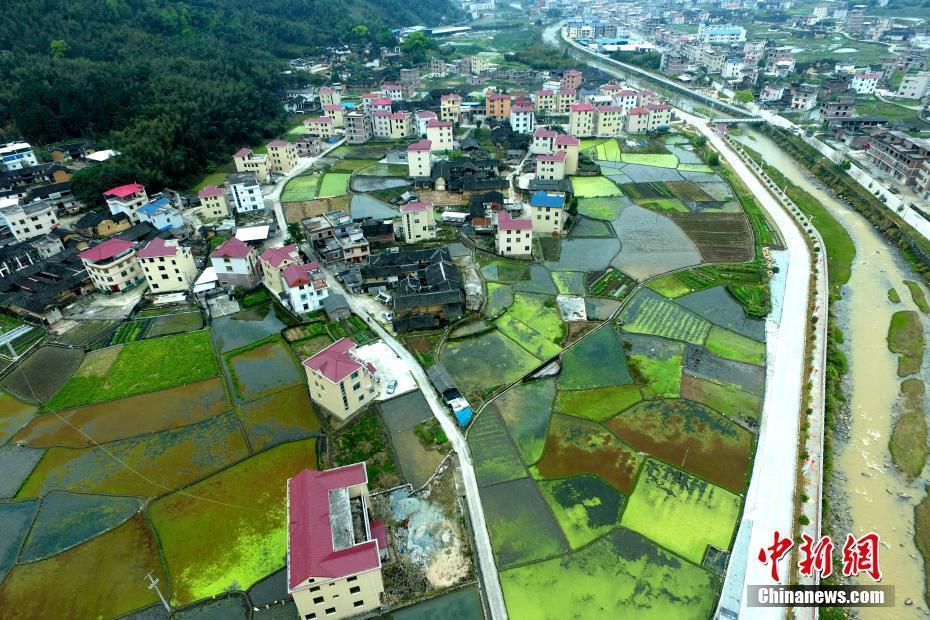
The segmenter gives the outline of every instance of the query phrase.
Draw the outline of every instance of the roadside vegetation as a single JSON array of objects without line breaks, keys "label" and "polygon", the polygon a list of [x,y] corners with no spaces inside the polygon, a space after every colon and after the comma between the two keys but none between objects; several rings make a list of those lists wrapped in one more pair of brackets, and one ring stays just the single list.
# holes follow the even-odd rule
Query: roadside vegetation
[{"label": "roadside vegetation", "polygon": [[898,376],[905,377],[917,373],[920,369],[923,360],[925,343],[922,325],[919,314],[913,311],[898,311],[892,317],[887,336],[888,346],[890,351],[899,355]]},{"label": "roadside vegetation", "polygon": [[902,382],[900,388],[899,415],[895,422],[889,444],[893,461],[898,469],[911,478],[919,476],[925,465],[928,454],[928,429],[923,405],[925,386],[921,379],[911,378]]}]

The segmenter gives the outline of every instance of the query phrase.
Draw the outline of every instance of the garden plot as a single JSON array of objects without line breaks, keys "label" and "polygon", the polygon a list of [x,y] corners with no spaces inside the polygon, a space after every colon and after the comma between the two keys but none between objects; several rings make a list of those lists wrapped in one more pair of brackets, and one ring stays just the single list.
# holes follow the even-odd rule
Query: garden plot
[{"label": "garden plot", "polygon": [[556,392],[555,379],[545,379],[528,382],[519,383],[493,401],[517,448],[524,463],[528,465],[536,462],[542,454],[545,446],[547,426]]},{"label": "garden plot", "polygon": [[703,344],[711,329],[711,323],[649,290],[641,290],[620,316],[623,321],[623,331],[628,332],[654,335],[697,344]]},{"label": "garden plot", "polygon": [[[284,566],[287,549],[286,480],[304,469],[316,467],[315,440],[309,439],[275,447],[216,474],[188,488],[188,494],[170,494],[149,506],[149,516],[158,536],[170,576],[172,604],[182,605],[231,590],[244,590]],[[222,533],[223,544],[216,544],[215,536],[204,536],[205,532]]]},{"label": "garden plot", "polygon": [[622,156],[617,140],[611,139],[598,144],[595,148],[592,157],[595,159],[610,162],[622,162]]},{"label": "garden plot", "polygon": [[37,416],[15,436],[14,441],[37,447],[51,447],[55,446],[79,448],[166,430],[199,422],[220,414],[230,409],[222,379],[216,377],[201,382],[64,411],[59,413]]},{"label": "garden plot", "polygon": [[651,167],[666,168],[677,168],[679,161],[677,156],[669,152],[664,153],[622,153],[622,162],[629,164],[634,164]]},{"label": "garden plot", "polygon": [[[607,223],[585,217],[580,217],[572,227],[569,233],[570,238],[594,237],[598,238],[614,236],[614,232]],[[609,216],[603,219],[614,219],[611,209]]]},{"label": "garden plot", "polygon": [[625,194],[631,199],[637,201],[665,198],[673,198],[675,195],[668,184],[660,182],[645,182],[641,183],[630,183],[622,185],[621,188]]},{"label": "garden plot", "polygon": [[76,372],[48,404],[49,408],[56,410],[75,407],[204,380],[217,374],[218,370],[207,330],[192,333],[134,342],[89,353]]},{"label": "garden plot", "polygon": [[619,186],[626,183],[632,183],[633,179],[619,170],[614,170],[607,168],[602,168],[602,175],[611,180],[615,184]]},{"label": "garden plot", "polygon": [[569,547],[560,529],[532,480],[526,478],[479,489],[494,552],[498,565],[502,568],[553,556],[567,551]]},{"label": "garden plot", "polygon": [[556,400],[554,410],[560,413],[566,414],[599,422],[612,416],[643,399],[642,395],[637,385],[631,384],[582,390],[559,390]]},{"label": "garden plot", "polygon": [[20,489],[17,498],[40,497],[53,490],[148,497],[156,497],[171,489],[182,487],[249,456],[249,450],[235,414],[231,412],[194,425],[109,443],[106,448],[98,447],[77,449],[65,448],[50,448]]},{"label": "garden plot", "polygon": [[737,362],[719,357],[713,354],[705,348],[689,344],[686,348],[684,366],[684,372],[697,378],[736,385],[742,390],[760,396],[764,395],[765,373],[765,367]]},{"label": "garden plot", "polygon": [[46,450],[11,444],[0,446],[0,472],[4,473],[0,481],[0,498],[11,498],[16,495],[22,484],[34,469],[44,454]]},{"label": "garden plot", "polygon": [[534,246],[534,254],[541,257],[543,261],[559,261],[561,250],[561,243],[559,238],[549,237],[537,237],[533,240]]},{"label": "garden plot", "polygon": [[502,572],[501,581],[508,613],[512,618],[533,618],[551,620],[566,618],[610,618],[620,620],[704,620],[712,615],[717,596],[717,583],[710,573],[660,548],[639,534],[623,528],[618,529],[579,551],[565,556],[523,566]]},{"label": "garden plot", "polygon": [[483,320],[478,320],[466,323],[452,330],[448,337],[451,339],[464,338],[480,334],[493,329],[493,325]]},{"label": "garden plot", "polygon": [[[710,196],[712,200],[727,202],[736,200],[732,189],[729,184],[724,181],[714,174],[713,179],[705,181],[698,179],[688,179],[695,181],[703,192]],[[737,204],[735,206],[736,210],[740,210]]]},{"label": "garden plot", "polygon": [[317,196],[317,190],[320,178],[320,174],[308,174],[294,177],[286,183],[282,192],[280,200],[282,203],[287,202],[294,202],[314,200]]},{"label": "garden plot", "polygon": [[574,239],[569,238],[561,241],[561,252],[558,260],[547,262],[546,267],[554,271],[558,270],[565,271],[595,271],[605,269],[617,255],[621,248],[621,242],[615,238],[596,238]]},{"label": "garden plot", "polygon": [[730,418],[741,422],[751,428],[755,428],[758,424],[762,400],[760,396],[742,390],[738,385],[722,381],[711,381],[684,374],[682,378],[682,398],[701,403],[714,410]]},{"label": "garden plot", "polygon": [[141,510],[143,503],[140,498],[51,492],[43,498],[35,521],[23,546],[20,557],[21,561],[28,562],[51,556],[90,539],[123,523]]},{"label": "garden plot", "polygon": [[574,271],[553,271],[551,275],[555,283],[558,293],[565,295],[585,295],[585,276],[584,272]]},{"label": "garden plot", "polygon": [[[696,175],[706,175],[715,174],[712,167],[705,164],[680,163],[678,169],[682,175],[690,180],[694,180],[705,177],[699,177]],[[695,175],[694,177],[685,176],[689,173]]]},{"label": "garden plot", "polygon": [[623,173],[634,183],[664,182],[673,181],[681,181],[683,178],[676,168],[665,168],[634,164],[630,164],[623,168]]},{"label": "garden plot", "polygon": [[381,142],[372,142],[365,144],[344,144],[327,153],[326,157],[340,159],[362,159],[376,161],[384,159],[387,152],[391,145]]},{"label": "garden plot", "polygon": [[521,462],[520,457],[506,429],[496,405],[491,403],[482,411],[468,433],[468,441],[475,463],[476,475],[479,485],[487,486],[526,476],[526,472]]},{"label": "garden plot", "polygon": [[752,260],[755,254],[752,231],[746,218],[742,213],[677,213],[669,216],[677,224],[694,243],[700,252],[704,262],[716,262],[739,263]]},{"label": "garden plot", "polygon": [[540,363],[539,359],[527,352],[511,339],[496,330],[476,337],[446,343],[440,354],[440,361],[449,371],[458,386],[472,402],[476,402],[481,399],[481,395],[494,387],[511,383],[527,374]]},{"label": "garden plot", "polygon": [[730,549],[741,506],[741,497],[660,462],[649,459],[645,465],[633,493],[629,498],[621,522],[623,526],[638,532],[700,566],[709,544],[719,549]]},{"label": "garden plot", "polygon": [[672,144],[666,143],[666,148],[671,154],[677,158],[679,164],[692,165],[703,165],[703,161],[694,151],[690,144],[683,143],[681,144]]},{"label": "garden plot", "polygon": [[486,282],[486,295],[487,303],[484,312],[484,316],[489,317],[494,317],[500,314],[505,310],[513,303],[514,295],[513,288],[509,285],[492,282]]},{"label": "garden plot", "polygon": [[600,321],[609,320],[620,307],[620,302],[612,299],[608,299],[586,298],[585,302],[586,308],[586,313],[589,320],[598,320]]},{"label": "garden plot", "polygon": [[703,191],[700,186],[690,181],[670,181],[665,184],[671,193],[677,198],[686,203],[693,202],[708,202],[713,200],[710,196]]},{"label": "garden plot", "polygon": [[433,419],[433,414],[423,394],[418,390],[380,403],[381,415],[390,436],[404,479],[416,489],[422,487],[436,470],[445,455],[442,451],[427,449],[414,432],[416,425],[424,421]]},{"label": "garden plot", "polygon": [[319,198],[337,197],[346,195],[348,191],[348,185],[351,173],[329,172],[325,173],[320,182],[318,193]]},{"label": "garden plot", "polygon": [[84,353],[79,349],[71,349],[49,346],[43,346],[34,351],[5,377],[0,385],[14,395],[26,401],[46,403],[56,394],[82,364]]},{"label": "garden plot", "polygon": [[625,363],[623,353],[614,331],[608,327],[594,331],[562,354],[562,368],[558,385],[561,390],[578,390],[633,383]]},{"label": "garden plot", "polygon": [[281,321],[272,305],[261,306],[216,319],[212,322],[211,330],[217,349],[224,353],[251,343],[271,335],[280,333],[287,325]]},{"label": "garden plot", "polygon": [[186,312],[184,313],[172,314],[155,317],[144,337],[147,338],[197,331],[204,327],[203,317],[200,312]]},{"label": "garden plot", "polygon": [[226,355],[226,361],[237,395],[244,400],[251,400],[296,383],[302,383],[303,379],[286,344],[278,337],[273,341],[239,352],[234,351]]},{"label": "garden plot", "polygon": [[[670,274],[656,279],[652,280],[647,284],[647,288],[656,292],[669,299],[676,299],[682,296],[687,295],[694,290],[685,284],[674,274]],[[698,314],[702,313],[689,307]]]},{"label": "garden plot", "polygon": [[258,452],[282,443],[306,438],[319,434],[321,423],[304,385],[299,385],[238,406],[238,414],[253,452]]},{"label": "garden plot", "polygon": [[673,221],[662,215],[638,206],[633,206],[624,211],[614,226],[623,247],[611,264],[618,269],[637,279],[643,279],[676,269],[701,263],[701,255],[690,239]]},{"label": "garden plot", "polygon": [[590,177],[572,176],[570,180],[574,194],[579,198],[617,196],[622,195],[620,189],[611,181],[607,178],[602,176]]},{"label": "garden plot", "polygon": [[735,332],[714,325],[711,329],[705,345],[708,349],[719,356],[736,361],[763,366],[765,358],[765,343],[750,339]]},{"label": "garden plot", "polygon": [[[152,572],[155,578],[164,579],[157,543],[143,516],[139,514],[119,527],[78,546],[39,562],[17,565],[0,585],[0,609],[15,609],[21,618],[42,618],[48,616],[49,584],[54,584],[55,599],[67,602],[67,616],[75,618],[120,617],[158,602],[157,594],[147,586],[146,574]],[[215,546],[215,539],[211,536],[203,536],[201,531],[201,537]]]},{"label": "garden plot", "polygon": [[763,343],[765,339],[765,321],[747,316],[742,307],[727,291],[725,287],[718,286],[691,293],[689,289],[682,284],[681,286],[687,293],[677,299],[676,303],[689,310],[706,318],[716,324]]},{"label": "garden plot", "polygon": [[404,164],[397,164],[375,163],[361,169],[358,173],[365,176],[386,177],[396,177],[407,178],[409,170],[408,165]]},{"label": "garden plot", "polygon": [[626,494],[632,490],[638,469],[643,457],[598,424],[572,417],[555,414],[551,419],[545,451],[542,458],[531,470],[536,478],[559,478],[582,473],[597,475],[611,484],[615,489]]},{"label": "garden plot", "polygon": [[751,433],[700,404],[682,400],[658,400],[639,403],[611,419],[606,425],[617,435],[638,451],[652,455],[735,493],[742,493],[747,487],[753,448],[753,441]]},{"label": "garden plot", "polygon": [[502,259],[495,259],[490,261],[481,268],[481,274],[485,280],[508,284],[512,284],[522,279],[529,277],[529,268],[532,263],[521,261],[517,261]]},{"label": "garden plot", "polygon": [[582,138],[579,151],[586,151],[594,148],[599,145],[609,141],[609,138]]},{"label": "garden plot", "polygon": [[540,481],[539,485],[572,549],[578,549],[613,529],[619,525],[620,511],[624,501],[624,497],[604,481],[592,475],[578,475],[563,479]]},{"label": "garden plot", "polygon": [[4,532],[0,539],[0,583],[16,562],[23,541],[28,533],[38,506],[39,501],[25,501],[27,502],[0,503],[0,531]]},{"label": "garden plot", "polygon": [[87,346],[99,340],[113,330],[120,324],[120,320],[99,320],[81,320],[75,321],[72,327],[54,339],[55,341],[63,344]]},{"label": "garden plot", "polygon": [[561,350],[560,344],[565,334],[565,328],[560,316],[554,297],[524,293],[516,293],[512,304],[503,315],[494,322],[499,331],[509,337],[531,354],[543,361],[558,354]]},{"label": "garden plot", "polygon": [[31,420],[36,410],[35,406],[20,401],[0,390],[0,446],[12,437],[26,424]]},{"label": "garden plot", "polygon": [[519,292],[540,293],[554,295],[557,293],[556,287],[548,270],[540,264],[531,264],[529,271],[529,277],[521,279],[515,283],[515,290]]}]

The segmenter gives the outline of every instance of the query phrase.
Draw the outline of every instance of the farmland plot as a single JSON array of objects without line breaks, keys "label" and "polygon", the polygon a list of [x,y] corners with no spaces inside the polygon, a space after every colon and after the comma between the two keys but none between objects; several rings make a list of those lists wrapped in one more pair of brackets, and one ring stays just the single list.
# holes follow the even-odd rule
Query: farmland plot
[{"label": "farmland plot", "polygon": [[486,295],[487,303],[484,312],[485,317],[494,317],[498,315],[508,308],[513,302],[514,295],[512,286],[491,282],[486,282]]},{"label": "farmland plot", "polygon": [[526,374],[540,363],[540,359],[532,355],[506,336],[496,330],[475,337],[449,342],[444,346],[440,354],[440,360],[452,375],[460,389],[473,401],[478,400],[483,392],[491,387],[509,384]]},{"label": "farmland plot", "polygon": [[615,220],[622,212],[624,208],[632,204],[629,199],[623,196],[612,196],[610,197],[582,197],[578,199],[578,213],[583,216],[596,220],[611,221]]},{"label": "farmland plot", "polygon": [[525,464],[529,465],[537,461],[542,454],[545,444],[547,427],[556,391],[554,379],[545,379],[518,384],[497,398],[494,402]]},{"label": "farmland plot", "polygon": [[559,390],[555,404],[555,411],[598,422],[608,418],[642,400],[642,395],[638,387],[632,384],[581,390]]},{"label": "farmland plot", "polygon": [[736,332],[760,342],[765,340],[765,321],[757,318],[748,317],[740,304],[730,295],[725,287],[718,286],[691,293],[689,288],[682,286],[687,292],[677,299],[676,303],[693,312],[700,315],[718,325]]},{"label": "farmland plot", "polygon": [[526,472],[495,404],[491,404],[485,408],[474,423],[468,434],[468,440],[474,459],[478,483],[483,486],[490,485],[526,476]]},{"label": "farmland plot", "polygon": [[686,374],[682,378],[682,397],[705,405],[716,411],[734,419],[741,421],[751,428],[757,426],[761,408],[762,400],[760,396],[741,390],[739,386],[722,381],[711,381],[697,378]]},{"label": "farmland plot", "polygon": [[704,262],[719,262],[738,263],[752,260],[755,254],[752,232],[745,216],[741,213],[676,213],[669,216],[692,240],[700,252]]},{"label": "farmland plot", "polygon": [[559,380],[559,389],[577,390],[632,383],[619,343],[612,329],[604,328],[592,333],[563,353],[562,360],[562,370]]},{"label": "farmland plot", "polygon": [[618,196],[623,194],[616,185],[607,178],[603,177],[587,177],[575,176],[570,178],[574,194],[580,198],[595,197]]},{"label": "farmland plot", "polygon": [[644,290],[639,292],[634,300],[622,313],[623,330],[628,332],[650,334],[702,345],[711,329],[711,324],[704,319],[667,300],[651,291]]},{"label": "farmland plot", "polygon": [[701,256],[697,248],[686,234],[669,218],[656,212],[638,206],[634,206],[625,210],[614,226],[623,247],[611,264],[616,268],[640,280],[672,270],[701,263]]},{"label": "farmland plot", "polygon": [[590,475],[579,475],[563,479],[540,481],[539,486],[543,493],[572,548],[577,549],[615,528],[619,523],[620,510],[623,504],[624,497],[601,479]]}]

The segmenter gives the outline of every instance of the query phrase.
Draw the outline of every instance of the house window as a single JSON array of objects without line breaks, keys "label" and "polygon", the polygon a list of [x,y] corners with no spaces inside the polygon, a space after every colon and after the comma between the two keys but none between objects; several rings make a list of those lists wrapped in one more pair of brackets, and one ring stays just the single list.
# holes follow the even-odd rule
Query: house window
[{"label": "house window", "polygon": [[336,608],[332,607],[333,608],[328,608],[325,610],[325,614],[328,615],[330,615],[335,614],[336,610]]},{"label": "house window", "polygon": [[360,586],[354,586],[349,589],[351,594],[355,594],[360,592]]},{"label": "house window", "polygon": [[304,616],[305,620],[315,620],[316,616],[316,614],[314,613],[309,613]]},{"label": "house window", "polygon": [[324,601],[324,597],[322,596],[317,596],[319,597],[314,597],[313,602],[314,604],[318,604],[323,602]]},{"label": "house window", "polygon": [[357,576],[351,576],[346,579],[347,582],[351,583],[357,581]]},{"label": "house window", "polygon": [[361,607],[364,605],[364,601],[363,600],[353,601],[353,606],[356,608]]}]

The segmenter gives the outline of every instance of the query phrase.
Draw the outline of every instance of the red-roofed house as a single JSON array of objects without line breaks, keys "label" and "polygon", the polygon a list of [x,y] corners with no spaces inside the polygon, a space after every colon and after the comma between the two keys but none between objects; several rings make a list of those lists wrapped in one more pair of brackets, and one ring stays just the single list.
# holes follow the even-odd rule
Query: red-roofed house
[{"label": "red-roofed house", "polygon": [[242,148],[234,154],[235,167],[237,172],[247,172],[254,173],[259,183],[263,183],[267,181],[269,173],[269,165],[268,156],[264,154],[256,154],[250,149],[246,148]]},{"label": "red-roofed house", "polygon": [[375,111],[383,111],[392,112],[392,100],[388,98],[378,98],[371,101],[370,109],[374,112]]},{"label": "red-roofed house", "polygon": [[231,237],[222,243],[211,255],[211,262],[217,276],[219,285],[228,288],[240,287],[245,288],[252,288],[257,283],[257,274],[254,250],[244,242],[235,237]]},{"label": "red-roofed house", "polygon": [[376,110],[371,113],[373,128],[373,135],[376,137],[390,137],[390,118],[392,113],[388,110]]},{"label": "red-roofed house", "polygon": [[279,296],[284,292],[285,288],[281,272],[290,265],[300,264],[301,261],[297,246],[293,244],[265,249],[259,256],[259,270],[263,283],[274,295]]},{"label": "red-roofed house", "polygon": [[420,177],[430,177],[431,173],[431,155],[432,143],[428,140],[422,140],[407,147],[408,171],[409,176],[413,178]]},{"label": "red-roofed house", "polygon": [[595,107],[595,122],[594,131],[596,136],[617,136],[622,133],[623,125],[623,110],[621,107],[612,105],[603,105]]},{"label": "red-roofed house", "polygon": [[324,116],[331,118],[335,127],[344,127],[344,120],[345,108],[340,104],[331,104],[322,106]]},{"label": "red-roofed house", "polygon": [[296,144],[283,140],[275,140],[267,144],[269,171],[282,174],[287,174],[298,165],[299,156],[298,156]]},{"label": "red-roofed house", "polygon": [[136,259],[152,293],[158,294],[171,292],[188,291],[197,278],[198,271],[189,247],[183,246],[175,239],[167,240],[157,237],[136,252]]},{"label": "red-roofed house", "polygon": [[137,183],[133,183],[112,188],[103,193],[110,211],[113,216],[121,213],[127,216],[132,223],[137,223],[139,218],[136,212],[136,208],[149,202],[149,198],[143,185]]},{"label": "red-roofed house", "polygon": [[533,225],[530,219],[513,219],[507,211],[501,210],[498,216],[498,227],[496,237],[496,252],[504,256],[527,256],[532,254],[532,239]]},{"label": "red-roofed house", "polygon": [[553,154],[543,154],[536,157],[535,173],[538,180],[561,180],[565,178],[565,167],[566,153],[561,151]]},{"label": "red-roofed house", "polygon": [[381,606],[380,598],[384,590],[381,572],[381,558],[387,557],[386,530],[383,521],[369,521],[369,493],[366,467],[363,462],[324,471],[304,470],[287,481],[288,536],[287,587],[297,606],[299,617],[312,620],[339,619],[374,611]]},{"label": "red-roofed house", "polygon": [[877,73],[855,73],[852,78],[849,85],[849,90],[855,91],[858,94],[874,94],[876,88],[879,80],[881,78],[881,74]]},{"label": "red-roofed house", "polygon": [[526,134],[532,133],[535,129],[536,125],[535,120],[535,108],[531,102],[525,101],[516,103],[512,106],[510,116],[510,124],[513,131],[517,133]]},{"label": "red-roofed house", "polygon": [[321,106],[332,105],[341,103],[341,96],[340,92],[330,87],[322,87],[319,92],[319,95]]},{"label": "red-roofed house", "polygon": [[562,88],[555,92],[555,103],[556,113],[561,114],[569,114],[571,106],[578,101],[578,97],[576,89],[572,88]]},{"label": "red-roofed house", "polygon": [[500,120],[509,120],[512,98],[510,94],[502,93],[498,93],[492,90],[488,90],[486,94],[485,107],[485,113],[486,117],[493,118]]},{"label": "red-roofed house", "polygon": [[438,118],[435,112],[428,110],[421,110],[416,112],[415,118],[416,122],[416,131],[419,136],[425,136],[427,131],[427,123],[432,120],[436,120]]},{"label": "red-roofed house", "polygon": [[628,133],[641,133],[649,130],[649,112],[644,108],[640,107],[636,107],[629,110],[625,119],[625,131]]},{"label": "red-roofed house", "polygon": [[396,101],[404,101],[404,90],[401,85],[393,84],[385,84],[381,86],[381,94],[386,98]]},{"label": "red-roofed house", "polygon": [[433,150],[438,151],[450,151],[454,149],[453,134],[453,127],[451,122],[439,120],[432,120],[427,123],[427,139],[431,142]]},{"label": "red-roofed house", "polygon": [[582,74],[579,70],[571,69],[563,72],[561,84],[565,88],[577,89],[581,87],[582,79]]},{"label": "red-roofed house", "polygon": [[452,123],[458,122],[460,118],[462,97],[456,93],[449,93],[451,94],[442,95],[440,101],[440,120]]},{"label": "red-roofed house", "polygon": [[555,140],[559,133],[546,127],[537,127],[533,133],[533,138],[530,149],[530,152],[534,154],[545,154],[554,152]]},{"label": "red-roofed house", "polygon": [[649,130],[653,131],[662,126],[666,126],[670,124],[672,117],[671,108],[668,104],[650,103],[645,106],[649,116]]},{"label": "red-roofed house", "polygon": [[404,204],[400,210],[400,217],[401,225],[399,231],[401,237],[405,243],[417,243],[436,238],[436,226],[432,202],[424,201]]},{"label": "red-roofed house", "polygon": [[307,377],[311,398],[341,419],[345,419],[372,401],[378,393],[374,366],[358,358],[355,354],[356,345],[350,338],[343,338],[313,356],[304,360],[303,364]]},{"label": "red-roofed house", "polygon": [[304,121],[305,130],[311,135],[323,138],[330,138],[336,136],[336,127],[332,118],[327,116],[320,116],[322,117],[309,118]]},{"label": "red-roofed house", "polygon": [[199,196],[203,211],[202,212],[204,219],[210,220],[214,220],[228,217],[229,211],[224,188],[216,186],[208,186],[200,190]]},{"label": "red-roofed house", "polygon": [[128,241],[113,237],[80,253],[79,255],[94,285],[100,290],[106,292],[121,292],[134,287],[143,280],[143,274],[135,257],[134,245]]},{"label": "red-roofed house", "polygon": [[305,264],[290,264],[281,271],[282,281],[287,291],[287,295],[291,309],[298,314],[314,312],[320,309],[323,301],[329,294],[328,284],[318,262],[312,262]]},{"label": "red-roofed house", "polygon": [[570,175],[575,174],[578,168],[578,164],[580,145],[580,141],[578,138],[564,134],[559,134],[555,139],[555,152],[565,152],[566,156],[565,163],[565,174]]},{"label": "red-roofed house", "polygon": [[594,135],[594,117],[595,113],[593,105],[589,103],[575,103],[570,106],[569,132],[572,136],[579,137],[586,137]]},{"label": "red-roofed house", "polygon": [[556,94],[553,90],[547,89],[541,89],[535,93],[534,100],[537,109],[542,113],[553,113],[557,112],[557,103]]}]

